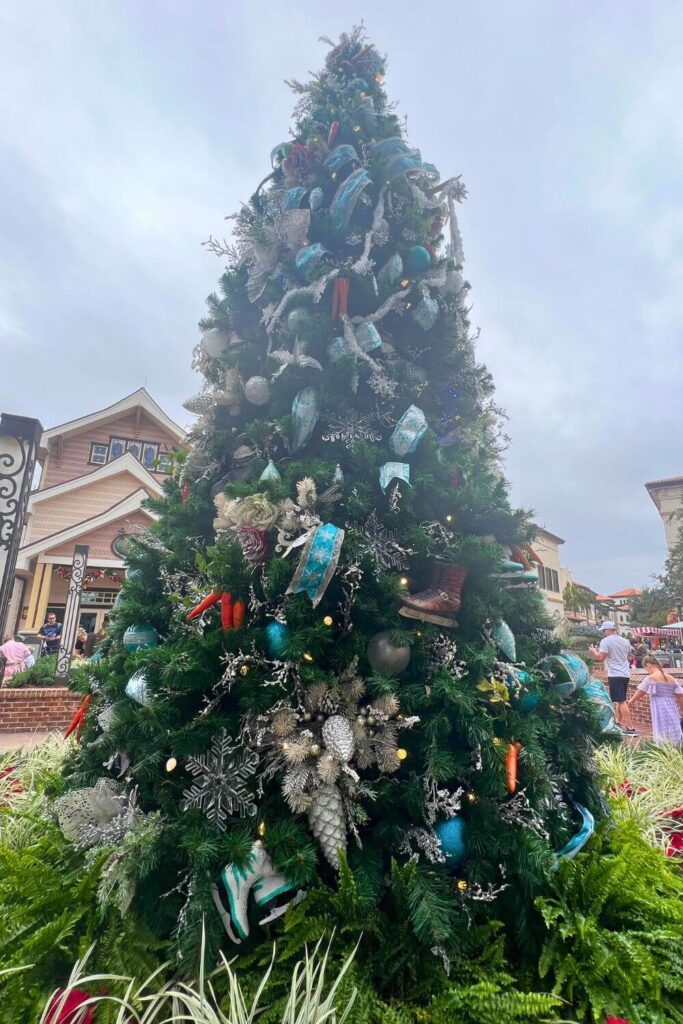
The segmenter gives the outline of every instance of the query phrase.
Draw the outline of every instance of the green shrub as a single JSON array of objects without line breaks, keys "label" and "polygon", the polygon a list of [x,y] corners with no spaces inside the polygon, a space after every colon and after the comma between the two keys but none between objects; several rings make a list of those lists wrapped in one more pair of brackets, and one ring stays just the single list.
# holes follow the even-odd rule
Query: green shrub
[{"label": "green shrub", "polygon": [[[63,684],[55,684],[55,676],[57,660],[57,655],[48,655],[37,659],[35,665],[16,674],[9,679],[6,685],[11,688],[22,687],[44,687]],[[91,672],[88,663],[73,659],[69,674],[69,687],[86,693]]]}]

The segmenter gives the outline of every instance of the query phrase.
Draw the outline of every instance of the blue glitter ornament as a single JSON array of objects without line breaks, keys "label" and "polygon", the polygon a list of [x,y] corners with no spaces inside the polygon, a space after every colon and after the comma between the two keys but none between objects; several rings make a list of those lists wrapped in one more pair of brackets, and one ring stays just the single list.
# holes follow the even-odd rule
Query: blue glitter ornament
[{"label": "blue glitter ornament", "polygon": [[127,628],[123,635],[123,646],[130,652],[153,648],[158,645],[158,635],[156,629],[150,624],[134,624]]},{"label": "blue glitter ornament", "polygon": [[286,652],[289,642],[289,629],[286,624],[276,620],[268,623],[265,628],[266,642],[266,646],[267,652],[271,657],[280,659]]},{"label": "blue glitter ornament", "polygon": [[467,854],[467,850],[465,841],[466,825],[464,819],[456,815],[451,818],[437,822],[434,827],[434,831],[440,843],[446,859],[446,864],[450,867],[457,867],[463,862]]},{"label": "blue glitter ornament", "polygon": [[428,250],[424,247],[420,245],[414,245],[404,254],[404,265],[409,274],[417,274],[425,272],[431,264],[431,256]]}]

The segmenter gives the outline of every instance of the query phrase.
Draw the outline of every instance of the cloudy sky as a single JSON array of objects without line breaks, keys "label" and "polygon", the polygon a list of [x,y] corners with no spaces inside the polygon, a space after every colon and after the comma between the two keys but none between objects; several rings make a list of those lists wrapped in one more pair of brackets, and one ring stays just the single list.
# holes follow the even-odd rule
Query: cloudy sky
[{"label": "cloudy sky", "polygon": [[562,555],[578,579],[604,592],[644,582],[664,561],[663,531],[643,481],[683,473],[681,416],[683,299],[683,5],[665,0],[434,0],[425,6],[404,0],[242,0],[0,0],[0,409],[39,417],[46,427],[103,406],[144,384],[172,416],[186,423],[181,402],[199,386],[188,365],[205,296],[212,290],[221,265],[199,245],[211,233],[224,233],[223,217],[246,199],[267,170],[270,148],[286,137],[293,98],[282,81],[319,68],[326,52],[320,34],[335,36],[361,19],[390,61],[387,87],[408,119],[410,139],[445,175],[462,174],[470,192],[461,217],[475,323],[481,327],[479,354],[494,373],[513,445],[506,461],[516,503],[535,509],[538,521],[567,540]]}]

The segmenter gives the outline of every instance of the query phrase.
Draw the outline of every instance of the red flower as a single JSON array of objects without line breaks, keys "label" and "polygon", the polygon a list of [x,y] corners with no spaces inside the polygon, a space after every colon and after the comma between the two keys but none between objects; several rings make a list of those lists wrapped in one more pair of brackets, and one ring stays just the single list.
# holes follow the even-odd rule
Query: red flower
[{"label": "red flower", "polygon": [[630,1022],[624,1018],[616,1017],[610,1015],[606,1017],[606,1024],[630,1024]]},{"label": "red flower", "polygon": [[683,832],[677,832],[670,835],[669,840],[669,845],[666,852],[668,857],[683,855]]},{"label": "red flower", "polygon": [[84,990],[72,989],[64,999],[64,990],[58,990],[53,997],[49,1005],[45,1024],[73,1024],[77,1020],[83,1024],[94,1024],[94,1014],[92,1008],[87,1008],[83,1016],[78,1016],[79,1008],[90,998],[90,994]]}]

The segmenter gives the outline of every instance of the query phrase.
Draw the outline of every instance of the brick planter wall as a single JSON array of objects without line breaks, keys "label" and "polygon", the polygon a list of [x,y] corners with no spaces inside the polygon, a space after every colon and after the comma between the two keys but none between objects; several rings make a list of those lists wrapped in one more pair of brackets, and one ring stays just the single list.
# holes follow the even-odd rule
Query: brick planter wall
[{"label": "brick planter wall", "polygon": [[64,687],[30,687],[13,689],[4,687],[0,691],[0,732],[14,732],[39,730],[63,729],[68,725],[83,698],[81,694],[75,693]]}]

